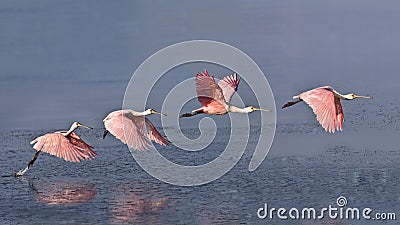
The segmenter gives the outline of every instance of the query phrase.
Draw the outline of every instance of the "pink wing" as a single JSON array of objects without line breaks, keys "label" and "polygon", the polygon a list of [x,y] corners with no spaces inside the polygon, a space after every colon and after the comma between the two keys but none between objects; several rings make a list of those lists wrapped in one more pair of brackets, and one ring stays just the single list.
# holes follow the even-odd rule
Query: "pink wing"
[{"label": "pink wing", "polygon": [[300,94],[298,97],[307,103],[313,110],[316,115],[316,117],[319,122],[326,131],[333,133],[337,130],[342,130],[342,126],[344,118],[342,107],[339,98],[336,98],[331,87],[326,86],[324,87],[320,87]]},{"label": "pink wing", "polygon": [[197,74],[196,79],[196,89],[199,102],[207,109],[203,110],[207,113],[215,114],[222,113],[226,112],[226,107],[225,109],[226,102],[224,98],[223,92],[221,88],[217,84],[214,79],[214,76],[211,77],[206,70],[203,72]]},{"label": "pink wing", "polygon": [[77,133],[71,132],[67,137],[71,143],[75,145],[77,147],[84,150],[90,159],[91,159],[95,158],[98,154],[92,150],[93,148],[93,147],[89,145],[80,138],[81,137],[76,134]]},{"label": "pink wing", "polygon": [[[151,139],[162,145],[166,145],[168,142],[154,127],[145,117],[139,116],[133,116],[130,112],[130,110],[120,110],[110,113],[104,120],[104,124],[106,129],[130,148],[141,150],[149,149],[151,146]],[[149,127],[149,129],[145,126],[145,122]],[[152,126],[150,127],[148,124],[149,122]]]},{"label": "pink wing", "polygon": [[87,144],[76,134],[72,132],[69,136],[66,137],[60,133],[52,133],[46,134],[37,138],[30,143],[35,145],[32,147],[38,151],[42,151],[58,157],[71,162],[79,162],[82,160],[87,160],[95,158],[97,155],[97,153],[93,151],[91,146]]},{"label": "pink wing", "polygon": [[167,146],[170,142],[159,133],[151,122],[146,117],[145,119],[146,124],[147,128],[148,136],[149,137],[151,141],[152,140],[161,145]]},{"label": "pink wing", "polygon": [[335,103],[336,109],[337,121],[336,119],[338,126],[337,125],[338,129],[338,130],[342,131],[343,127],[344,116],[342,107],[340,101],[340,99],[339,98],[335,98]]},{"label": "pink wing", "polygon": [[236,92],[240,81],[240,76],[239,78],[235,72],[233,75],[229,75],[224,77],[223,79],[218,82],[218,86],[222,89],[225,101],[228,102],[230,102],[231,98],[235,92]]},{"label": "pink wing", "polygon": [[[150,140],[143,135],[143,131],[139,128],[137,124],[138,120],[133,119],[128,117],[130,113],[129,110],[119,110],[111,113],[103,120],[106,129],[118,139],[122,141],[123,143],[128,145],[129,148],[132,148],[142,150],[150,148],[151,146]],[[144,117],[139,117],[140,119],[144,121]]]}]

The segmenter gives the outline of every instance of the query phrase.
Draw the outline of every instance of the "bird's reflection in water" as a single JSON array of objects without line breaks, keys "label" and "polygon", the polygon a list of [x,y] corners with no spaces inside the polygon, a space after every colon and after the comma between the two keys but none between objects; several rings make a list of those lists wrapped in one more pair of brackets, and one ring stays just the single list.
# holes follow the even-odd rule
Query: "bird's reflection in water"
[{"label": "bird's reflection in water", "polygon": [[34,191],[36,203],[37,202],[43,203],[49,205],[73,205],[87,202],[91,200],[95,197],[97,193],[95,185],[86,182],[78,181],[48,181],[44,182],[30,182],[30,188]]},{"label": "bird's reflection in water", "polygon": [[220,224],[224,225],[233,224],[239,224],[240,219],[235,210],[229,207],[224,206],[220,208],[209,208],[205,206],[206,207],[201,207],[196,209],[195,216],[195,224],[204,225]]},{"label": "bird's reflection in water", "polygon": [[162,196],[162,192],[150,187],[146,187],[146,184],[132,183],[126,183],[122,184],[119,184],[115,189],[111,191],[110,207],[111,217],[111,223],[115,224],[119,224],[124,223],[130,224],[141,221],[146,221],[150,223],[161,223],[160,214],[160,210],[166,207],[170,204],[169,197]]}]

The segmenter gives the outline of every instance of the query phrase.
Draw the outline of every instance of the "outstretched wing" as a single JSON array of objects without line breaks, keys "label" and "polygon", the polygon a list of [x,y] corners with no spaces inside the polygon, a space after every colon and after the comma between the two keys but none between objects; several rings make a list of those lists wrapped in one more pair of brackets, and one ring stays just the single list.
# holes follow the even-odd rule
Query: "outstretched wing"
[{"label": "outstretched wing", "polygon": [[226,101],[225,101],[222,89],[218,85],[215,81],[213,76],[211,77],[208,73],[206,69],[205,71],[197,74],[196,79],[196,88],[198,99],[199,102],[205,107],[209,107],[215,109],[221,110],[225,110]]},{"label": "outstretched wing", "polygon": [[145,118],[145,122],[147,127],[147,135],[150,140],[152,140],[161,145],[168,145],[170,142],[158,132],[154,126],[149,119]]},{"label": "outstretched wing", "polygon": [[140,150],[144,150],[148,149],[152,146],[150,140],[154,140],[157,144],[166,145],[170,142],[162,136],[155,128],[151,122],[143,116],[133,116],[129,110],[119,110],[111,113],[103,120],[105,126],[108,131],[125,144],[127,144],[129,148]]},{"label": "outstretched wing", "polygon": [[150,149],[151,145],[150,141],[144,134],[143,126],[137,126],[140,124],[144,123],[144,117],[135,117],[131,114],[129,110],[119,110],[111,113],[103,120],[106,129],[118,139],[120,140],[130,148],[141,150]]},{"label": "outstretched wing", "polygon": [[42,151],[58,157],[71,162],[79,162],[82,160],[87,160],[95,158],[97,155],[97,153],[93,151],[91,146],[87,144],[76,134],[72,132],[69,136],[66,137],[60,133],[52,133],[46,134],[37,138],[30,143],[35,145],[32,147],[38,151]]},{"label": "outstretched wing", "polygon": [[301,93],[299,96],[299,98],[306,102],[313,110],[314,114],[316,114],[316,118],[325,130],[334,134],[335,130],[342,130],[342,126],[344,118],[342,107],[339,98],[336,98],[331,87],[325,86],[326,87],[321,87],[313,89],[309,91]]},{"label": "outstretched wing", "polygon": [[86,156],[87,157],[91,159],[95,158],[98,154],[92,150],[93,148],[93,147],[89,145],[80,138],[76,133],[72,132],[66,138],[75,146],[81,149],[84,149]]},{"label": "outstretched wing", "polygon": [[239,78],[235,72],[233,75],[229,75],[224,77],[223,79],[218,82],[218,86],[222,89],[225,101],[229,103],[233,95],[237,90],[238,86],[240,82],[240,76]]}]

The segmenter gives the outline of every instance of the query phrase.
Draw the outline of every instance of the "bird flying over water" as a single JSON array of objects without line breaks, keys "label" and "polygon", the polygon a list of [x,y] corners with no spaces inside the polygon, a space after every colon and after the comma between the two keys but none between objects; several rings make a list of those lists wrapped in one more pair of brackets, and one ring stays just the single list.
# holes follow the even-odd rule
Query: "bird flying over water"
[{"label": "bird flying over water", "polygon": [[246,113],[250,113],[256,111],[271,111],[258,108],[251,106],[243,108],[239,108],[235,106],[229,104],[230,100],[237,89],[240,81],[240,77],[238,77],[236,73],[225,77],[221,80],[217,84],[214,78],[214,75],[210,76],[207,70],[197,74],[196,79],[196,89],[199,102],[204,106],[191,112],[192,113],[186,113],[181,115],[180,117],[190,117],[199,114],[213,114],[222,115],[231,112]]},{"label": "bird flying over water", "polygon": [[302,93],[292,98],[297,100],[290,102],[286,103],[282,108],[288,107],[303,101],[305,102],[312,108],[317,120],[327,132],[333,133],[337,130],[342,132],[344,117],[342,106],[340,100],[352,100],[356,98],[373,98],[369,96],[360,96],[352,93],[344,95],[339,93],[329,86],[323,86]]},{"label": "bird flying over water", "polygon": [[37,150],[34,156],[28,164],[26,168],[22,170],[15,174],[15,176],[22,176],[33,164],[36,160],[40,152],[45,152],[71,162],[79,162],[82,160],[89,160],[95,158],[97,155],[97,153],[93,151],[91,146],[86,143],[75,133],[73,131],[79,127],[83,127],[89,129],[93,129],[78,122],[74,122],[68,131],[58,131],[53,133],[49,133],[39,137],[32,141],[30,144],[34,144],[33,148]]},{"label": "bird flying over water", "polygon": [[160,134],[156,129],[149,119],[145,118],[146,115],[155,114],[166,115],[152,109],[148,109],[143,112],[138,112],[128,109],[123,110],[119,110],[111,112],[103,121],[105,126],[106,130],[103,135],[103,140],[109,132],[129,147],[138,150],[145,150],[151,148],[151,140],[152,140],[161,145],[168,145],[169,141]]}]

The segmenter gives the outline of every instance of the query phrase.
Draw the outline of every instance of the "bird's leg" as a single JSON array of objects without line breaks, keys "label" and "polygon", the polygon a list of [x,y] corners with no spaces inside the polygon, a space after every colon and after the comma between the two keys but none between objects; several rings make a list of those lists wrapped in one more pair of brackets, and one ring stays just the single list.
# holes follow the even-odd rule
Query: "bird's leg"
[{"label": "bird's leg", "polygon": [[180,118],[184,117],[188,117],[195,116],[195,115],[204,113],[205,112],[201,109],[197,110],[195,110],[190,113],[186,113],[181,115]]},{"label": "bird's leg", "polygon": [[106,139],[105,138],[109,132],[108,130],[105,130],[103,134],[102,139]]},{"label": "bird's leg", "polygon": [[33,164],[36,160],[38,156],[40,153],[40,151],[37,151],[33,157],[29,162],[27,166],[27,167],[22,170],[18,171],[20,172],[13,174],[16,176],[22,176]]},{"label": "bird's leg", "polygon": [[196,113],[184,113],[186,114],[182,114],[180,117],[180,118],[185,117],[190,117],[196,115]]},{"label": "bird's leg", "polygon": [[303,100],[299,99],[298,100],[290,102],[288,102],[284,105],[283,105],[282,109],[288,107],[289,107],[302,101]]}]

